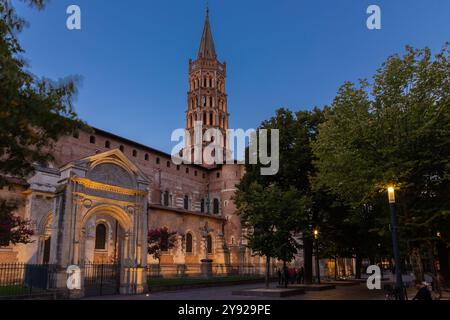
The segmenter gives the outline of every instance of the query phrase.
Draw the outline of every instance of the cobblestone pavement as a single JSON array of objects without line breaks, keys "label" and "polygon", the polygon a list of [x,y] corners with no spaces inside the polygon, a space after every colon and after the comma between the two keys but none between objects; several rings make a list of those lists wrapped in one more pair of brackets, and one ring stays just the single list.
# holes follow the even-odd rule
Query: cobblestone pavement
[{"label": "cobblestone pavement", "polygon": [[147,295],[129,296],[114,296],[91,298],[89,300],[177,300],[263,300],[384,300],[384,294],[382,290],[378,291],[370,291],[364,284],[348,287],[338,287],[333,290],[329,290],[318,292],[307,292],[302,295],[285,298],[273,298],[251,297],[233,296],[231,292],[238,290],[247,289],[262,288],[263,284],[254,284],[250,285],[245,285],[196,289],[177,291],[172,291],[155,293]]}]

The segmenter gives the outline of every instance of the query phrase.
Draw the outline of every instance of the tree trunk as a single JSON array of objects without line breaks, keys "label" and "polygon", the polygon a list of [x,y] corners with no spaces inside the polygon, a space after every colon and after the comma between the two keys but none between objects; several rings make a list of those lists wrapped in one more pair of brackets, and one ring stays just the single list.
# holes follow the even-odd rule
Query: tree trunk
[{"label": "tree trunk", "polygon": [[334,279],[337,280],[338,278],[338,262],[337,257],[334,257]]},{"label": "tree trunk", "polygon": [[[413,249],[412,247],[411,258],[411,262],[414,274],[416,281],[420,281],[420,282],[424,281],[424,277],[423,266],[419,248],[415,247]],[[395,266],[396,268],[399,266]]]},{"label": "tree trunk", "polygon": [[303,240],[304,254],[304,268],[305,272],[304,277],[305,284],[311,284],[313,279],[313,239],[311,238],[304,238]]},{"label": "tree trunk", "polygon": [[270,262],[271,258],[268,256],[266,256],[266,270],[265,285],[267,289],[269,288],[270,284]]},{"label": "tree trunk", "polygon": [[355,263],[355,269],[356,267],[355,274],[355,278],[357,279],[361,279],[362,260],[361,256],[358,254],[356,254]]},{"label": "tree trunk", "polygon": [[438,261],[439,259],[440,271],[439,269],[442,279],[442,286],[446,287],[450,287],[450,277],[449,256],[449,250],[445,242],[441,241],[437,244]]},{"label": "tree trunk", "polygon": [[346,263],[346,258],[342,258],[343,264],[343,276],[345,277],[347,276]]}]

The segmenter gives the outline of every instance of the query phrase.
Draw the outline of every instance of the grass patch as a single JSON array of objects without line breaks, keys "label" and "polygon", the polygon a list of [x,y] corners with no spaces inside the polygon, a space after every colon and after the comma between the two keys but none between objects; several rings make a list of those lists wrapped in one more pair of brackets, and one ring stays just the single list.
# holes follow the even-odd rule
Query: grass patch
[{"label": "grass patch", "polygon": [[250,276],[246,277],[242,276],[230,276],[228,277],[217,277],[209,279],[195,278],[150,278],[147,283],[149,287],[156,286],[173,286],[190,285],[219,284],[233,282],[244,281],[259,280],[263,280],[263,278],[254,276],[254,277]]},{"label": "grass patch", "polygon": [[30,293],[30,290],[27,288],[20,285],[11,285],[9,286],[0,286],[0,297],[19,296],[25,295]]}]

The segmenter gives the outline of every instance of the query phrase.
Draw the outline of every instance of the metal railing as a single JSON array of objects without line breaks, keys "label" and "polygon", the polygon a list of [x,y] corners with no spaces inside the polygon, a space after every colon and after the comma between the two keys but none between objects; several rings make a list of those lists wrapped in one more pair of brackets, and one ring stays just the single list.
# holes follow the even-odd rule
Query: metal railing
[{"label": "metal railing", "polygon": [[9,264],[0,264],[0,299],[11,298],[17,297],[17,298],[43,294],[48,294],[50,290],[55,288],[56,276],[56,266],[52,265],[38,265],[18,263],[11,263]]}]

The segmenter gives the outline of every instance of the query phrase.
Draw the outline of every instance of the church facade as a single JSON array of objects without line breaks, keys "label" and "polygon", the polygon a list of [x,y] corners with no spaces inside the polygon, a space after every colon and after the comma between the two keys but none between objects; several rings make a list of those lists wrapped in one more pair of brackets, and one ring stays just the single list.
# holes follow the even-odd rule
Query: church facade
[{"label": "church facade", "polygon": [[[47,166],[37,168],[34,176],[26,181],[15,180],[13,185],[0,191],[0,196],[21,199],[23,204],[16,213],[31,222],[34,233],[31,244],[0,248],[0,263],[50,264],[58,266],[58,286],[64,287],[67,279],[66,268],[72,265],[82,266],[88,263],[119,263],[121,267],[121,293],[137,293],[143,291],[149,266],[160,264],[166,266],[178,266],[201,265],[202,261],[209,260],[227,270],[227,266],[241,266],[260,263],[264,260],[252,256],[246,247],[239,216],[232,198],[239,182],[244,174],[244,166],[235,164],[205,166],[193,164],[174,164],[170,155],[99,129],[63,137],[54,145],[54,162]],[[193,132],[195,123],[201,122],[205,129],[211,128],[220,129],[224,137],[220,144],[227,149],[226,133],[229,123],[226,88],[226,64],[218,61],[207,13],[197,60],[189,62],[189,88],[186,118],[186,131]],[[147,231],[165,227],[176,233],[177,240],[173,248],[162,254],[160,261],[147,254]],[[187,152],[193,152],[194,141],[187,141]]]}]

